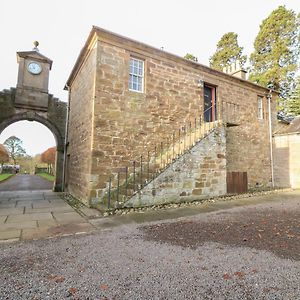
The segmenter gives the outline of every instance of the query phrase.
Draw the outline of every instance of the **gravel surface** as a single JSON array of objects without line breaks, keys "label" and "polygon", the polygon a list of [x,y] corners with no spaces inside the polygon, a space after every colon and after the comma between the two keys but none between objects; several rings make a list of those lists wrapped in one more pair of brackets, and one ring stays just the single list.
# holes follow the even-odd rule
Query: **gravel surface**
[{"label": "gravel surface", "polygon": [[[48,240],[43,240],[4,245],[0,245],[0,299],[176,299],[239,299],[282,299],[287,300],[300,299],[299,222],[299,200],[295,199],[287,202],[278,202],[273,205],[268,204],[236,208],[163,222],[147,223],[141,226],[134,224],[126,225],[88,235],[80,235]],[[289,230],[285,240],[289,245],[280,251],[275,250],[273,224],[285,231]]]}]

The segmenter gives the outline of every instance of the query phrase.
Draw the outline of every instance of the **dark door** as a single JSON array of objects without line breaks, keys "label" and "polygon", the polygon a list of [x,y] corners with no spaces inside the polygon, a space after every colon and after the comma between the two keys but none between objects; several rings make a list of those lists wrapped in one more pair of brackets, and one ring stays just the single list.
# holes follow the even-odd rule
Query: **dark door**
[{"label": "dark door", "polygon": [[211,122],[216,120],[217,113],[216,108],[216,88],[212,86],[206,85],[204,85],[204,121],[207,122]]},{"label": "dark door", "polygon": [[237,194],[246,193],[248,190],[248,185],[247,172],[227,172],[227,193],[230,194]]}]

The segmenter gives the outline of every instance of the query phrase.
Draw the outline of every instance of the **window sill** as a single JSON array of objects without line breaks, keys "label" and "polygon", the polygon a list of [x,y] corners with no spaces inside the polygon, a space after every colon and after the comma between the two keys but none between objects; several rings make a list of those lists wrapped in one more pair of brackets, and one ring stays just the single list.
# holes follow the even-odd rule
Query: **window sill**
[{"label": "window sill", "polygon": [[139,93],[140,94],[144,94],[145,92],[144,91],[140,91],[129,89],[127,90],[130,92]]}]

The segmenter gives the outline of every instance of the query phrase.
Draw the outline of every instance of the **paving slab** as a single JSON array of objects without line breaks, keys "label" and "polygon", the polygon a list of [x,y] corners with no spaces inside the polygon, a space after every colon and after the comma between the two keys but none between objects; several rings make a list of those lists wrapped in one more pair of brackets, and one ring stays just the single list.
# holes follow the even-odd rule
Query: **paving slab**
[{"label": "paving slab", "polygon": [[0,232],[7,231],[15,230],[28,229],[33,228],[37,228],[37,221],[26,221],[26,222],[8,223],[1,224],[0,228]]},{"label": "paving slab", "polygon": [[3,224],[6,220],[8,216],[6,215],[2,215],[4,216],[0,216],[0,223],[2,227],[2,222]]},{"label": "paving slab", "polygon": [[32,204],[32,207],[35,208],[50,208],[55,206],[51,203],[47,201],[38,201],[34,202],[33,200]]},{"label": "paving slab", "polygon": [[52,233],[47,230],[52,227],[50,226],[48,227],[37,228],[29,229],[23,229],[22,232],[21,239],[23,240],[27,240],[44,238],[51,237]]},{"label": "paving slab", "polygon": [[81,233],[85,232],[89,232],[95,229],[92,225],[86,222],[84,223],[66,224],[55,227],[48,228],[48,232],[49,232],[53,235],[61,235]]},{"label": "paving slab", "polygon": [[11,208],[1,208],[0,206],[0,216],[15,215],[23,214],[24,213],[24,209],[23,207]]},{"label": "paving slab", "polygon": [[10,223],[23,222],[30,221],[45,220],[49,219],[53,219],[53,217],[51,213],[49,212],[45,213],[37,213],[18,215],[9,215],[7,221],[5,222]]},{"label": "paving slab", "polygon": [[7,230],[5,231],[1,231],[0,234],[0,240],[4,240],[20,238],[21,234],[21,230]]},{"label": "paving slab", "polygon": [[33,229],[26,229],[22,230],[22,239],[25,240],[37,239],[51,237],[57,236],[61,236],[75,234],[90,232],[90,231],[94,230],[94,228],[91,224],[87,223],[76,223],[74,224],[69,224],[54,226],[49,226],[41,227]]},{"label": "paving slab", "polygon": [[56,219],[59,224],[79,223],[85,222],[87,221],[76,212],[75,211],[73,212],[67,212],[63,213],[57,212],[53,213],[54,218]]},{"label": "paving slab", "polygon": [[33,202],[34,201],[17,201],[16,206],[17,207],[25,207],[32,208]]},{"label": "paving slab", "polygon": [[[57,235],[71,234],[81,232],[92,231],[95,227],[79,214],[66,202],[60,196],[63,194],[42,190],[35,191],[16,191],[6,192],[0,191],[0,230],[2,237],[0,235],[0,240],[11,241],[18,239],[25,239],[49,237]],[[89,214],[95,215],[92,209]],[[88,209],[86,213],[90,211]]]},{"label": "paving slab", "polygon": [[11,199],[13,200],[22,201],[20,202],[27,201],[34,201],[38,200],[38,201],[42,200],[45,201],[45,200],[42,194],[38,194],[40,195],[26,195],[26,197],[19,196],[15,198]]},{"label": "paving slab", "polygon": [[39,220],[37,221],[38,227],[53,227],[58,226],[58,224],[56,220],[54,219],[50,220]]},{"label": "paving slab", "polygon": [[0,209],[12,208],[16,207],[16,203],[3,203],[5,204],[0,204]]},{"label": "paving slab", "polygon": [[100,214],[99,210],[91,208],[85,207],[81,207],[80,210],[84,215],[90,218],[99,217],[101,217],[101,212]]},{"label": "paving slab", "polygon": [[67,205],[63,206],[58,206],[39,208],[26,208],[25,211],[26,214],[37,213],[55,212],[74,212],[74,209],[71,207]]},{"label": "paving slab", "polygon": [[115,227],[126,224],[135,223],[132,219],[131,216],[129,216],[123,215],[125,216],[117,217],[109,217],[93,219],[90,219],[89,222],[90,223],[95,227],[99,229],[103,229]]},{"label": "paving slab", "polygon": [[56,206],[58,206],[69,205],[69,204],[61,199],[58,199],[54,200],[50,200],[50,204]]}]

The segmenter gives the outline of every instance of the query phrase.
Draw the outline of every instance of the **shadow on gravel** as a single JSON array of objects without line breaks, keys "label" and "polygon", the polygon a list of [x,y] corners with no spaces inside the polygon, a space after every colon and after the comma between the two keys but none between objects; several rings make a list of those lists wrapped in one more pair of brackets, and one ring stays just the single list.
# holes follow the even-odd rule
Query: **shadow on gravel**
[{"label": "shadow on gravel", "polygon": [[195,248],[200,245],[206,242],[215,242],[231,246],[251,247],[260,250],[267,250],[282,258],[286,258],[296,260],[300,260],[300,211],[274,210],[267,209],[258,211],[254,208],[247,211],[235,213],[227,213],[223,216],[217,215],[210,216],[209,221],[181,221],[144,226],[139,228],[144,232],[144,240],[161,242],[179,246]]}]

